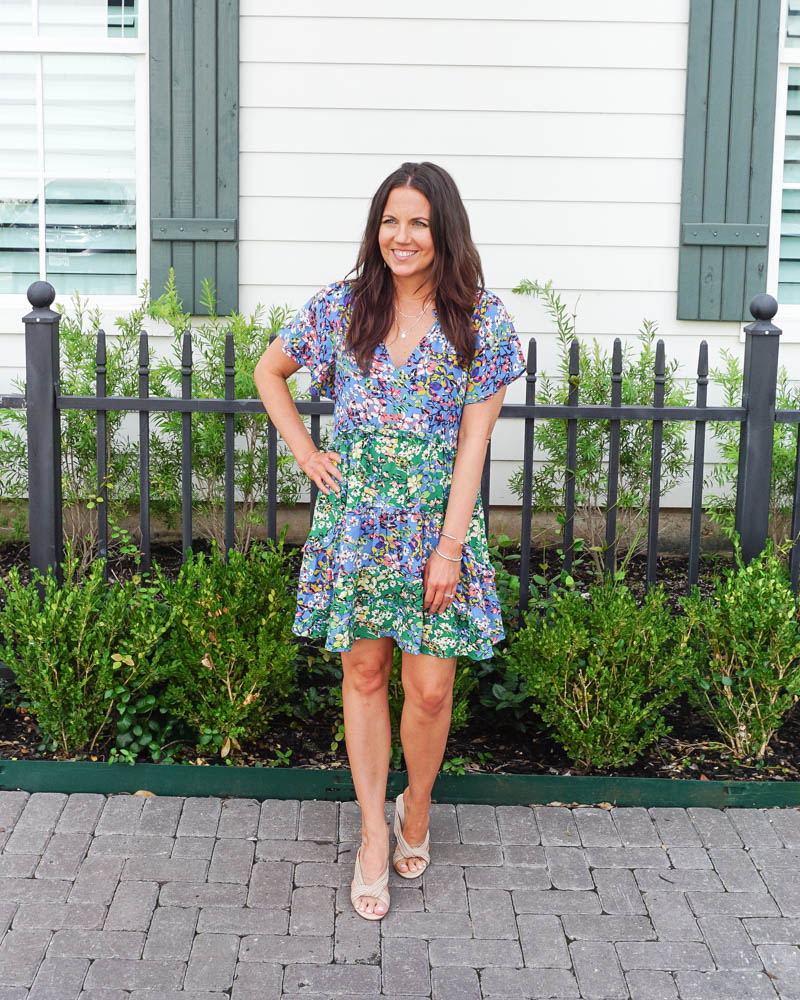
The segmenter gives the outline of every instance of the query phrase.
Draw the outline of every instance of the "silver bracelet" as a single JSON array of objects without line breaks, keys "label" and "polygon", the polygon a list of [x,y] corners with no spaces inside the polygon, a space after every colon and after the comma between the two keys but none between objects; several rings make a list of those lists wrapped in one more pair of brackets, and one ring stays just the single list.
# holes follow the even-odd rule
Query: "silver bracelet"
[{"label": "silver bracelet", "polygon": [[450,534],[440,531],[440,536],[449,538],[458,542],[462,547],[465,543],[465,539],[460,539]]},{"label": "silver bracelet", "polygon": [[434,547],[434,551],[438,554],[443,558],[449,561],[456,562],[461,562],[461,557],[449,557],[442,553],[438,548],[438,546]]}]

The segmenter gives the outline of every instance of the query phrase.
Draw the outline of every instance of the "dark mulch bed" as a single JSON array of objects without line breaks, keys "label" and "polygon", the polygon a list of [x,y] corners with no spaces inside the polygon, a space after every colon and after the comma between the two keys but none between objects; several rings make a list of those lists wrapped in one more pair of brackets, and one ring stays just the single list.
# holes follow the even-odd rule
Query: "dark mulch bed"
[{"label": "dark mulch bed", "polygon": [[[738,760],[715,745],[715,732],[682,700],[667,709],[664,717],[673,730],[632,765],[618,770],[581,772],[571,765],[565,753],[530,716],[524,733],[504,724],[503,715],[483,710],[468,728],[450,736],[445,755],[446,770],[470,772],[565,775],[574,774],[712,780],[800,780],[800,713],[794,712],[778,732],[764,761]],[[251,766],[282,766],[335,769],[348,766],[344,744],[332,752],[333,720],[320,718],[304,724],[277,721],[269,738],[245,743],[236,754],[235,764]],[[65,759],[59,754],[42,750],[34,719],[14,703],[14,688],[0,688],[0,757],[16,759]],[[658,561],[658,580],[665,586],[671,606],[679,611],[679,599],[685,594],[687,563],[683,557],[661,556]],[[27,546],[17,542],[0,544],[0,574],[5,575],[12,566],[17,566],[27,575]],[[181,561],[180,545],[155,546],[154,557],[168,575],[176,573]],[[625,580],[637,595],[645,593],[646,557],[637,555],[630,562]],[[709,593],[718,559],[702,560],[700,591]],[[214,757],[197,758],[194,748],[186,746],[176,759],[199,764],[221,763]],[[110,564],[111,576],[128,576],[135,568],[130,561],[119,560]],[[588,586],[594,574],[585,563],[573,572],[580,586]],[[518,567],[518,557],[509,556],[508,567],[514,573]],[[539,552],[531,558],[537,573],[541,572]],[[296,550],[289,558],[295,569],[300,555]],[[545,576],[558,570],[555,560],[548,566]],[[92,759],[107,760],[103,752]]]}]

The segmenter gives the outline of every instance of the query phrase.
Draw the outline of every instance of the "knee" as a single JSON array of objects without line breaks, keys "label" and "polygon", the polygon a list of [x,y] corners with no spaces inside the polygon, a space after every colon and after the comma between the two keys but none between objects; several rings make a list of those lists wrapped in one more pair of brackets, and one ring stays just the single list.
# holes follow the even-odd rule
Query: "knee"
[{"label": "knee", "polygon": [[410,701],[422,713],[431,717],[437,717],[442,713],[451,711],[452,701],[452,686],[448,684],[441,684],[433,682],[425,682],[421,684],[404,684],[405,698]]},{"label": "knee", "polygon": [[387,663],[380,659],[353,659],[344,666],[344,678],[359,695],[368,696],[376,693],[386,687],[391,666],[391,660]]}]

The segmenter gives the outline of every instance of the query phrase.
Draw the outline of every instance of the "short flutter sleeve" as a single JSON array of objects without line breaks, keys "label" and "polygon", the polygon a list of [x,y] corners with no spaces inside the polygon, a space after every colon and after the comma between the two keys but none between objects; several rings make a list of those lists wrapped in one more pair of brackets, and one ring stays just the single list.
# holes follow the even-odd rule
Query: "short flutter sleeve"
[{"label": "short flutter sleeve", "polygon": [[468,373],[464,401],[465,405],[491,397],[502,387],[513,381],[525,372],[525,362],[521,344],[512,322],[502,302],[493,294],[484,292],[474,314],[477,332],[476,352]]},{"label": "short flutter sleeve", "polygon": [[333,398],[335,371],[335,356],[332,323],[332,304],[329,300],[329,288],[315,294],[298,312],[290,324],[279,331],[284,353],[309,370],[311,377],[311,390],[322,396]]}]

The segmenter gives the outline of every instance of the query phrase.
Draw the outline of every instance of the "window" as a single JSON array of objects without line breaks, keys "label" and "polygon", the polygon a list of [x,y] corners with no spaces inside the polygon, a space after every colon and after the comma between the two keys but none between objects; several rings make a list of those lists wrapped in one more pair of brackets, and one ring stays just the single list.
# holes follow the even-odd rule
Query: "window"
[{"label": "window", "polygon": [[782,326],[780,316],[794,318],[798,312],[791,307],[800,306],[800,0],[782,0],[777,97],[777,106],[773,168],[770,249],[767,290],[777,298],[780,306],[778,323]]},{"label": "window", "polygon": [[0,117],[5,149],[0,172],[0,293],[21,293],[38,277],[50,281],[62,296],[74,293],[135,295],[144,271],[137,247],[137,209],[142,176],[147,175],[147,159],[141,160],[143,136],[137,141],[137,118],[146,93],[145,45],[140,33],[141,0],[5,0],[0,7],[0,58],[3,64]]}]

